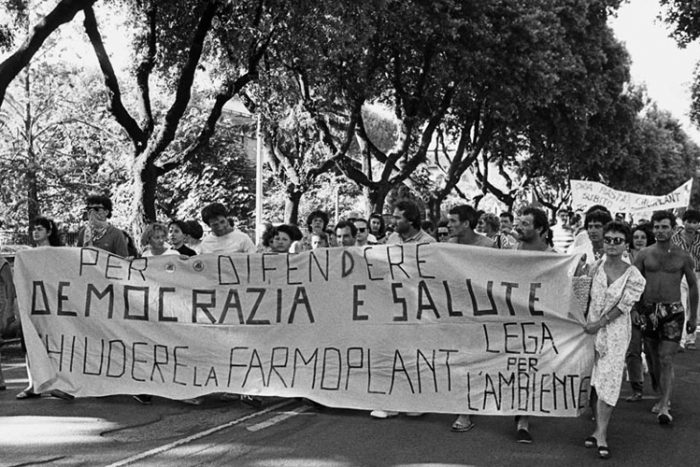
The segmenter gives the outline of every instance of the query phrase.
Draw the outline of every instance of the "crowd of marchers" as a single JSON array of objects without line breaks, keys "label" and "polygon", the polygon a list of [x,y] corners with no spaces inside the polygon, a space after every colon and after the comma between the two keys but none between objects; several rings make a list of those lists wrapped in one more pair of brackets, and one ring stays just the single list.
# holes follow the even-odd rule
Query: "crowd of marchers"
[{"label": "crowd of marchers", "polygon": [[[201,210],[201,221],[210,229],[206,236],[199,220],[173,220],[167,224],[153,223],[147,226],[137,246],[130,236],[110,223],[113,206],[109,197],[94,195],[86,197],[86,224],[79,230],[77,246],[99,248],[122,257],[270,252],[289,254],[321,248],[392,244],[446,242],[479,247],[575,254],[580,258],[573,282],[588,295],[584,332],[595,335],[595,361],[591,381],[591,403],[596,427],[583,444],[596,450],[598,458],[606,459],[612,456],[607,440],[607,432],[613,410],[619,400],[625,370],[631,386],[631,394],[625,401],[640,403],[643,399],[646,372],[652,390],[658,397],[650,408],[660,425],[672,425],[671,398],[674,379],[673,360],[678,351],[694,350],[698,300],[697,276],[700,269],[700,210],[686,209],[680,223],[671,211],[659,211],[635,223],[626,222],[624,214],[613,217],[603,205],[595,205],[580,215],[564,210],[558,211],[556,223],[551,224],[545,210],[532,206],[525,208],[516,216],[509,212],[497,214],[480,212],[468,205],[454,206],[437,226],[426,220],[416,203],[409,200],[397,201],[390,215],[373,214],[367,217],[354,212],[331,227],[327,212],[316,210],[308,216],[304,228],[289,224],[265,225],[256,247],[250,236],[236,228],[223,204],[209,204]],[[10,265],[0,257],[0,329],[17,316],[15,293]],[[32,239],[36,247],[60,246],[59,228],[53,220],[41,217],[31,221]],[[522,443],[533,443],[528,416],[516,417],[515,441]],[[476,426],[473,416],[458,413],[450,429],[457,432],[467,432]],[[29,369],[29,386],[17,394],[17,399],[30,399],[42,396],[34,390]],[[381,420],[400,414],[377,407],[370,415]],[[52,397],[73,398],[69,393],[53,390]],[[134,397],[142,403],[151,403],[148,394]],[[6,389],[0,366],[0,390]],[[183,402],[198,404],[201,399],[190,399]],[[408,412],[407,416],[418,416],[422,413]]]}]

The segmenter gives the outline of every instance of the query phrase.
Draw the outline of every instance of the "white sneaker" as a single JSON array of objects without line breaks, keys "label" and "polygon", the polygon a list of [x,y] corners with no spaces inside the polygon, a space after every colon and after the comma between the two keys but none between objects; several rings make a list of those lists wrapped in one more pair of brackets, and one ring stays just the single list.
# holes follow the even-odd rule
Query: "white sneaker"
[{"label": "white sneaker", "polygon": [[395,411],[373,410],[370,414],[371,417],[379,419],[384,419],[392,417],[398,416],[399,412]]}]

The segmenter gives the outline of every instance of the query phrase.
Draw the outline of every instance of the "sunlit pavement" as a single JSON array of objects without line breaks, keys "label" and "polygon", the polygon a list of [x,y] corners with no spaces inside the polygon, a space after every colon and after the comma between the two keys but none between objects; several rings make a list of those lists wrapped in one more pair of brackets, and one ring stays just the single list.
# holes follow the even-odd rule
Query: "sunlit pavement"
[{"label": "sunlit pavement", "polygon": [[[319,410],[299,401],[271,400],[261,409],[254,409],[235,401],[222,401],[209,396],[201,406],[192,406],[156,397],[151,405],[145,407],[126,395],[65,401],[51,397],[18,401],[14,396],[26,386],[26,374],[19,348],[3,348],[3,369],[9,389],[0,393],[0,465],[118,465],[126,459],[134,465],[202,465],[279,466],[433,465],[598,465],[595,449],[583,449],[583,440],[594,429],[589,415],[578,419],[540,418],[532,420],[533,445],[515,443],[513,419],[506,417],[474,417],[477,427],[468,433],[451,433],[448,428],[454,416],[431,414],[416,419],[403,416],[387,420],[372,420],[366,412],[347,410]],[[700,452],[700,351],[689,351],[677,356],[677,383],[673,401],[674,424],[670,427],[660,427],[649,410],[654,401],[648,394],[642,402],[628,403],[623,400],[629,393],[626,384],[611,424],[609,442],[613,455],[610,465],[697,465]]]}]

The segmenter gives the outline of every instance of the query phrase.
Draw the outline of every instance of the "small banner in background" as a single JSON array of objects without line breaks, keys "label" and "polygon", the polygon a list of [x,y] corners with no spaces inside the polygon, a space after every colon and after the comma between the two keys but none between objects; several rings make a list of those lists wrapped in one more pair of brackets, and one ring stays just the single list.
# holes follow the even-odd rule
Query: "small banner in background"
[{"label": "small banner in background", "polygon": [[693,180],[690,179],[675,190],[665,195],[657,196],[639,194],[614,190],[601,183],[589,181],[575,180],[570,180],[572,197],[572,208],[585,210],[594,205],[599,204],[605,206],[612,212],[635,213],[669,209],[689,207]]}]

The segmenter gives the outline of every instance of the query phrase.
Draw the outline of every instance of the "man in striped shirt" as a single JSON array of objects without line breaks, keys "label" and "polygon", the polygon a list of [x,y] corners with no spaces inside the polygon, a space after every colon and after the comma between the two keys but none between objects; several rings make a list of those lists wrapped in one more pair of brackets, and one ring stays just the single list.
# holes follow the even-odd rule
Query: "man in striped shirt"
[{"label": "man in striped shirt", "polygon": [[[682,217],[683,223],[683,227],[676,232],[672,237],[672,243],[678,246],[689,253],[693,260],[696,278],[700,276],[700,211],[693,209],[687,209]],[[696,350],[695,332],[686,334],[684,325],[684,335],[681,344],[681,349]],[[681,298],[686,310],[686,321],[690,311],[688,299],[688,284],[684,279],[681,284]]]}]

